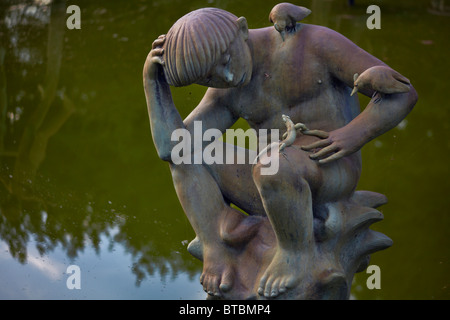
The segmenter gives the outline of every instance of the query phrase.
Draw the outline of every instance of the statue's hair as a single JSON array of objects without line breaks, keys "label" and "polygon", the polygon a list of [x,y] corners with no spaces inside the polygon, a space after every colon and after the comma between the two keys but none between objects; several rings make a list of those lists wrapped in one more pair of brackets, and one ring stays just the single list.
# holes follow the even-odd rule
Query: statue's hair
[{"label": "statue's hair", "polygon": [[167,82],[174,86],[185,86],[194,83],[207,75],[212,67],[215,65],[222,55],[227,49],[230,43],[234,40],[239,29],[238,18],[234,15],[224,10],[213,8],[205,8],[193,11],[180,18],[171,28],[167,33],[164,48],[165,74]]}]

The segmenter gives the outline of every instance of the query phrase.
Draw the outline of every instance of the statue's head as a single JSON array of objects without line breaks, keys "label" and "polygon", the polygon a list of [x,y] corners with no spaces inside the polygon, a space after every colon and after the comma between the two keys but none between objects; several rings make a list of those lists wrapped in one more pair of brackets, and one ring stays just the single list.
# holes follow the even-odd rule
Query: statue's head
[{"label": "statue's head", "polygon": [[184,86],[195,83],[212,87],[233,87],[246,84],[250,81],[252,70],[252,60],[249,47],[246,42],[248,38],[248,27],[245,17],[238,18],[229,12],[215,8],[205,8],[188,13],[177,21],[167,33],[164,47],[165,51],[164,56],[165,65],[164,69],[167,82],[174,86]]}]

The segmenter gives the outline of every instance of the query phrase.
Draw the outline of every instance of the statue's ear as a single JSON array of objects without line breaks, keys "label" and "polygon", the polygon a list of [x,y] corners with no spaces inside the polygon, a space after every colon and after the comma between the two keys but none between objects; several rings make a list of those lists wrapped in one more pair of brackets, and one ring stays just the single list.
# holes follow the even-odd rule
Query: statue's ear
[{"label": "statue's ear", "polygon": [[237,20],[239,27],[239,28],[243,35],[245,40],[249,39],[248,38],[248,26],[247,21],[245,17],[241,17]]},{"label": "statue's ear", "polygon": [[355,73],[353,77],[353,80],[356,81],[359,75],[358,73]]}]

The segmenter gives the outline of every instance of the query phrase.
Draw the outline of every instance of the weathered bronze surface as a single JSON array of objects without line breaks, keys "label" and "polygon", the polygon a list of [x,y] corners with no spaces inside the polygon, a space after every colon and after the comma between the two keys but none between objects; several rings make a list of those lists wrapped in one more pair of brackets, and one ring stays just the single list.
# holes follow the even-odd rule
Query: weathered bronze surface
[{"label": "weathered bronze surface", "polygon": [[[384,218],[376,208],[387,201],[385,196],[374,192],[355,191],[361,171],[360,149],[369,141],[395,127],[411,111],[417,100],[417,94],[409,80],[338,33],[325,27],[300,23],[301,19],[311,12],[307,9],[284,3],[273,8],[269,18],[276,26],[249,30],[246,19],[219,9],[207,8],[194,11],[180,18],[166,34],[155,40],[144,66],[143,77],[153,140],[160,158],[169,163],[178,198],[197,236],[187,249],[204,262],[200,281],[209,298],[238,299],[348,299],[354,273],[365,270],[371,253],[390,247],[392,241],[384,235],[369,229],[371,224]],[[224,132],[240,118],[244,118],[254,130],[280,129],[280,147],[259,155],[256,162],[219,164],[175,164],[170,153],[178,141],[172,141],[172,133],[178,129],[187,129],[193,136],[195,121],[201,121],[203,132],[212,127]],[[186,119],[181,118],[172,100],[170,86],[186,86],[194,83],[209,87],[203,99]],[[278,151],[279,170],[273,175],[261,174],[274,151]],[[357,91],[372,98],[361,113]],[[287,125],[290,131],[283,137]],[[234,208],[240,207],[246,214]]]}]

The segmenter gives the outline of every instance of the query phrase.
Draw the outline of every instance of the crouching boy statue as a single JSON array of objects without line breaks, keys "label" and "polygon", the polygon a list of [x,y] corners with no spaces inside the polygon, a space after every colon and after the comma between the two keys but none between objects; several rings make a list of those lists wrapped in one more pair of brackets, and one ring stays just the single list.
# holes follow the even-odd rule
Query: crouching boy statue
[{"label": "crouching boy statue", "polygon": [[[198,9],[180,18],[167,33],[154,41],[144,65],[143,76],[152,136],[159,157],[169,163],[178,198],[196,234],[187,249],[204,263],[200,281],[209,298],[236,299],[348,299],[354,273],[366,269],[370,253],[390,247],[391,239],[368,228],[371,224],[382,219],[382,214],[375,209],[387,201],[383,195],[374,192],[355,191],[361,171],[360,149],[369,141],[393,128],[411,111],[417,100],[417,95],[409,80],[338,33],[325,27],[298,23],[311,12],[305,8],[284,3],[274,7],[269,16],[275,27],[248,30],[246,19],[217,8]],[[253,161],[246,163],[173,163],[172,148],[179,142],[171,136],[178,129],[185,129],[194,135],[194,123],[201,121],[203,131],[213,127],[223,133],[240,118],[244,118],[253,130],[278,129],[281,135]],[[172,100],[170,86],[185,86],[195,83],[209,87],[200,103],[185,120],[181,118]],[[275,156],[279,162],[277,174],[262,174],[269,158]],[[373,98],[361,113],[356,91]],[[236,147],[239,152],[249,152]]]}]

